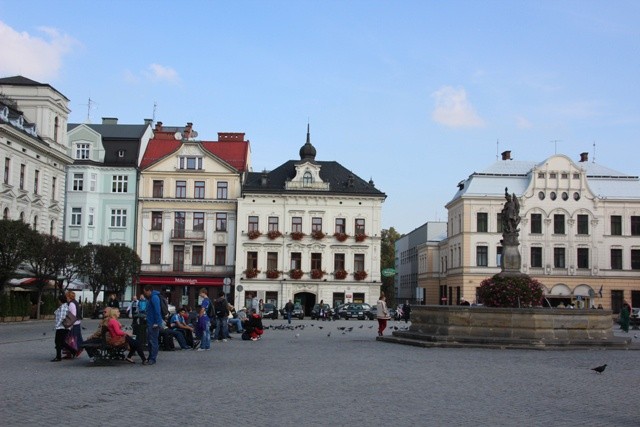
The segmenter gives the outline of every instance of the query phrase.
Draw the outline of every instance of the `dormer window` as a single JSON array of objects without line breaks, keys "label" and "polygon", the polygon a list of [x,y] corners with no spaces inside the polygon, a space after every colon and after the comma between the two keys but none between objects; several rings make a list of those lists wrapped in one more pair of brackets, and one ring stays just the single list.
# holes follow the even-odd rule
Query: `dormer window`
[{"label": "dormer window", "polygon": [[125,151],[127,150],[118,150],[118,157],[120,158],[124,158],[125,154]]},{"label": "dormer window", "polygon": [[90,144],[88,143],[76,143],[75,159],[80,160],[90,159],[89,158],[90,148]]},{"label": "dormer window", "polygon": [[180,156],[179,159],[179,169],[184,170],[202,170],[203,161],[202,157],[190,156]]},{"label": "dormer window", "polygon": [[313,178],[311,173],[307,171],[307,172],[304,173],[303,178],[303,186],[308,187],[309,185],[310,187],[313,182]]}]

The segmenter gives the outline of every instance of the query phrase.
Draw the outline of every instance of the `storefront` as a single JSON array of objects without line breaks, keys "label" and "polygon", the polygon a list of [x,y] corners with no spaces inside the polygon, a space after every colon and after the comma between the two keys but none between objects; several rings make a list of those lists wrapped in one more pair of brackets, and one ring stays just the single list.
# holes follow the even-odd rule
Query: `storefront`
[{"label": "storefront", "polygon": [[[151,285],[157,290],[167,297],[169,302],[177,307],[186,306],[193,308],[199,304],[199,293],[201,288],[206,288],[211,299],[216,298],[219,291],[223,289],[224,278],[218,277],[176,276],[140,276],[138,283],[138,290],[137,294],[140,295],[144,286]],[[233,301],[233,295],[226,295]]]}]

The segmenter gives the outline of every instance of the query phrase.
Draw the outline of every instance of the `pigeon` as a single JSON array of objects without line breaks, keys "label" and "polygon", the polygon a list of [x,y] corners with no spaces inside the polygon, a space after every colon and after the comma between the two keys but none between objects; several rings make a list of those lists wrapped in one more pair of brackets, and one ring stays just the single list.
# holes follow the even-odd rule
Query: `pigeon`
[{"label": "pigeon", "polygon": [[330,337],[331,336],[331,332],[330,331],[327,335],[327,337]]},{"label": "pigeon", "polygon": [[606,369],[607,365],[608,364],[606,364],[590,369],[600,374],[601,373]]},{"label": "pigeon", "polygon": [[369,326],[369,329],[372,329],[374,325],[370,325],[372,326]]},{"label": "pigeon", "polygon": [[365,325],[360,325],[359,327],[361,330],[364,326]]},{"label": "pigeon", "polygon": [[44,331],[42,335],[45,336],[46,335],[46,331],[45,333]]},{"label": "pigeon", "polygon": [[323,329],[323,327],[321,326],[317,327],[320,329]]}]

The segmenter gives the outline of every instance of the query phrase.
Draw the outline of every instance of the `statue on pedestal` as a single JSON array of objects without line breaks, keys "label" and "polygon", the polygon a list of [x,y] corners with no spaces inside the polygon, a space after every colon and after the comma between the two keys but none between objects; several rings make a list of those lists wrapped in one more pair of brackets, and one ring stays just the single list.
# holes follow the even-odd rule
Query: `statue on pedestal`
[{"label": "statue on pedestal", "polygon": [[501,218],[503,233],[503,238],[501,242],[503,246],[503,251],[501,263],[502,273],[520,274],[521,262],[521,256],[518,249],[519,243],[518,239],[519,235],[519,230],[518,226],[521,219],[519,213],[520,207],[518,199],[514,193],[510,195],[507,188],[505,188],[505,197],[506,201],[502,210]]}]

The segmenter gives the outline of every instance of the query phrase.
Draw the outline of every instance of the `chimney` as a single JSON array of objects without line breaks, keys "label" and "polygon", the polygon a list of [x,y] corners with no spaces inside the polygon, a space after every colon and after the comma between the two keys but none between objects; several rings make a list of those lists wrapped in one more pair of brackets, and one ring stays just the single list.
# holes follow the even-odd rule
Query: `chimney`
[{"label": "chimney", "polygon": [[107,117],[103,117],[102,120],[102,124],[105,125],[117,125],[118,123],[118,118]]},{"label": "chimney", "polygon": [[268,172],[264,169],[261,178],[261,185],[264,187],[266,187],[268,183]]},{"label": "chimney", "polygon": [[502,159],[503,160],[512,160],[511,157],[511,151],[505,151],[501,153]]},{"label": "chimney", "polygon": [[583,152],[581,153],[580,154],[580,162],[588,162],[588,152]]},{"label": "chimney", "polygon": [[184,129],[183,135],[183,139],[186,140],[187,140],[191,137],[192,129],[192,122],[188,122]]},{"label": "chimney", "polygon": [[153,121],[153,119],[144,119],[144,125],[152,125]]},{"label": "chimney", "polygon": [[156,123],[155,128],[154,130],[158,132],[161,132],[162,130],[162,125],[164,124],[160,121]]}]

